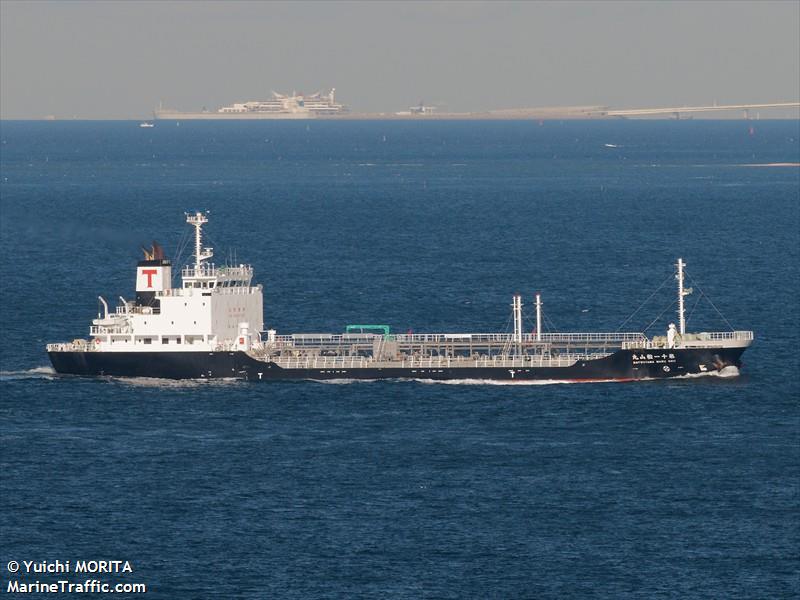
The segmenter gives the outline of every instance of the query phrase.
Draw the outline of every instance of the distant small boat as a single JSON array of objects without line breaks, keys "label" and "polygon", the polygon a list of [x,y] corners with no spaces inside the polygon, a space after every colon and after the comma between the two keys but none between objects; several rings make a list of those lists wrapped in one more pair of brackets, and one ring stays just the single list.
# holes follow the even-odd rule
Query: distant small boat
[{"label": "distant small boat", "polygon": [[151,128],[155,127],[154,123],[148,122],[144,121],[146,122],[141,122],[139,125],[140,128]]}]

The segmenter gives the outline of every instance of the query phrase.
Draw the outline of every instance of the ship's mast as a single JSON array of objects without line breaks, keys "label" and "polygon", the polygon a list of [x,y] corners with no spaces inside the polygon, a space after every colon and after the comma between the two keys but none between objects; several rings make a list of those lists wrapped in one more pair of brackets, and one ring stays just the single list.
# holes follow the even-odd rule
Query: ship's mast
[{"label": "ship's mast", "polygon": [[192,215],[187,214],[186,218],[187,222],[195,227],[195,271],[198,272],[202,269],[202,261],[212,257],[213,255],[213,249],[209,248],[202,249],[202,225],[208,222],[208,216],[199,211]]},{"label": "ship's mast", "polygon": [[678,258],[677,267],[677,273],[676,277],[678,281],[678,299],[679,305],[678,309],[679,323],[679,333],[684,336],[685,333],[685,310],[684,297],[692,292],[692,289],[684,289],[684,268],[686,265],[681,258]]}]

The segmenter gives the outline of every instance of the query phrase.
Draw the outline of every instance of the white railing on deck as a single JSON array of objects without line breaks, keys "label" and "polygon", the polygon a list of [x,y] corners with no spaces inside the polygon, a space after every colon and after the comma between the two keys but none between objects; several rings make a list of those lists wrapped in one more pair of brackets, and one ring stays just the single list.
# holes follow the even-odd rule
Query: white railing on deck
[{"label": "white railing on deck", "polygon": [[[579,343],[583,342],[594,343],[619,343],[624,342],[646,340],[646,336],[642,333],[624,332],[626,333],[613,332],[615,333],[544,333],[540,336],[542,341],[553,342],[558,342]],[[535,334],[528,335],[528,339],[535,340]]]},{"label": "white railing on deck", "polygon": [[[484,343],[514,343],[513,333],[471,333],[457,334],[429,333],[427,334],[390,334],[388,339],[396,342],[412,344],[429,343],[436,343],[440,344],[473,342],[477,344]],[[546,343],[558,342],[567,343],[614,344],[618,345],[624,342],[644,342],[648,338],[642,333],[634,332],[612,333],[543,333],[539,341]],[[362,342],[384,337],[383,334],[353,333],[349,334],[337,334],[310,333],[306,334],[276,335],[275,341],[283,344],[292,343],[311,344],[323,342],[328,344]],[[537,343],[536,334],[526,333],[522,337],[523,344]]]},{"label": "white railing on deck", "polygon": [[218,267],[213,264],[204,264],[201,268],[197,269],[193,266],[186,266],[181,269],[181,276],[184,278],[211,278],[222,277],[234,279],[251,278],[253,274],[253,270],[251,266],[247,265],[239,267]]},{"label": "white railing on deck", "polygon": [[94,344],[85,342],[79,343],[51,343],[46,346],[48,352],[66,352],[87,351],[94,350],[95,348]]},{"label": "white railing on deck", "polygon": [[228,287],[222,286],[218,286],[211,288],[173,288],[155,292],[156,297],[175,297],[192,296],[201,293],[209,293],[225,295],[244,295],[254,293],[259,290],[257,287],[249,286],[232,286]]},{"label": "white railing on deck", "polygon": [[[703,347],[703,342],[709,342],[709,347],[719,347],[721,342],[751,342],[754,338],[754,333],[751,331],[728,331],[726,332],[704,332],[680,334],[676,335],[675,344],[675,348],[686,347]],[[635,341],[623,342],[622,349],[653,348],[667,348],[668,342],[666,336],[656,336],[651,340],[646,339],[642,342]]]},{"label": "white railing on deck", "polygon": [[90,328],[90,335],[94,336],[99,335],[115,334],[128,335],[133,333],[132,328],[128,327],[113,327],[99,326],[91,325]]},{"label": "white railing on deck", "polygon": [[691,334],[685,334],[685,337],[691,336],[691,339],[700,340],[753,340],[754,335],[752,331],[730,331],[728,332],[702,332]]}]

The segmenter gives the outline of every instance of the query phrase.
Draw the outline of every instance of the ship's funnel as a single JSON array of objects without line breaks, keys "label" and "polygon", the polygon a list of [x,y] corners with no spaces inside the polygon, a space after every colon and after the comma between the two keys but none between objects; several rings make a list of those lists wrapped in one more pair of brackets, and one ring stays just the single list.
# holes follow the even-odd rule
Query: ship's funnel
[{"label": "ship's funnel", "polygon": [[136,292],[151,292],[162,291],[171,287],[171,266],[168,260],[162,259],[150,261],[140,261],[137,266],[137,271]]},{"label": "ship's funnel", "polygon": [[136,288],[136,304],[147,306],[154,305],[155,294],[171,288],[171,262],[164,257],[163,249],[154,241],[151,251],[143,248],[144,260],[140,260],[137,265]]}]

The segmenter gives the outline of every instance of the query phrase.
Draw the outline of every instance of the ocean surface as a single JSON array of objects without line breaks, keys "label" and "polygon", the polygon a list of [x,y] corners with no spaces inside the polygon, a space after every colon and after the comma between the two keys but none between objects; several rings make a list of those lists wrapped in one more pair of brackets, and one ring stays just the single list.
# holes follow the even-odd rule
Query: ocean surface
[{"label": "ocean surface", "polygon": [[[800,137],[798,121],[418,122],[161,122],[145,130],[135,122],[4,122],[0,134],[0,583],[87,579],[86,575],[9,574],[8,561],[128,560],[133,573],[93,575],[102,581],[146,583],[149,598],[791,598],[800,596],[800,276],[800,168]],[[490,385],[399,382],[249,384],[56,377],[49,367],[44,344],[86,336],[98,297],[132,296],[139,247],[156,239],[178,263],[190,260],[184,211],[211,210],[207,239],[219,262],[250,262],[265,290],[265,325],[281,332],[341,332],[348,323],[387,323],[397,331],[506,331],[512,293],[542,293],[549,328],[563,331],[646,330],[659,335],[675,317],[673,280],[624,323],[672,273],[676,257],[684,257],[695,293],[688,297],[689,331],[752,329],[757,337],[738,377],[616,384]]]}]

